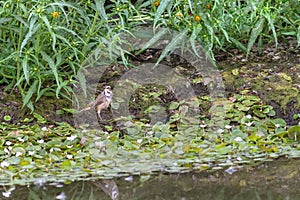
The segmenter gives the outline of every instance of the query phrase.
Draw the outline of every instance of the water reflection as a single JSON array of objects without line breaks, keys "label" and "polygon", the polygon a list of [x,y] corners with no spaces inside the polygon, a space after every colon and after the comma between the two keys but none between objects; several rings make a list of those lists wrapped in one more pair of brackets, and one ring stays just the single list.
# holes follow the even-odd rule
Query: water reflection
[{"label": "water reflection", "polygon": [[[237,172],[229,173],[225,170],[221,170],[211,173],[205,172],[197,173],[175,174],[163,174],[147,176],[134,176],[122,177],[112,180],[97,180],[76,182],[68,184],[47,184],[42,186],[38,185],[27,187],[17,187],[11,194],[9,198],[3,196],[1,199],[60,199],[78,199],[83,200],[87,199],[120,200],[140,199],[147,200],[159,199],[202,200],[212,199],[217,200],[233,199],[254,200],[262,199],[283,200],[296,200],[300,199],[300,160],[292,159],[281,159],[273,162],[269,162],[253,167],[234,168]],[[6,188],[2,188],[2,192],[7,191]],[[232,168],[228,171],[232,172]]]},{"label": "water reflection", "polygon": [[110,196],[112,200],[118,200],[119,192],[118,187],[115,181],[113,180],[96,180],[92,181],[92,183],[103,190],[104,192]]}]

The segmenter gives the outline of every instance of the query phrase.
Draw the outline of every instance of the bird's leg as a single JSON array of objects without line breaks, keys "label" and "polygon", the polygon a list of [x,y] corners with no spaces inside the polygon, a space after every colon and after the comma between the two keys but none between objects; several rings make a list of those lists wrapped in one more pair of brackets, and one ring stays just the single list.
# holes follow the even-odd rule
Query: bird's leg
[{"label": "bird's leg", "polygon": [[100,108],[97,112],[98,116],[100,120],[101,122],[102,120],[102,118],[100,112],[101,114],[101,110]]}]

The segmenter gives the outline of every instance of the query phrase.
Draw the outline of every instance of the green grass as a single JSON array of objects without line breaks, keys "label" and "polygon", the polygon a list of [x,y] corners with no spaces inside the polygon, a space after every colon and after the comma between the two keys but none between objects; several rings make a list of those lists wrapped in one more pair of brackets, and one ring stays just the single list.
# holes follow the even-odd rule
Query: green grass
[{"label": "green grass", "polygon": [[237,0],[231,1],[220,0],[216,1],[194,1],[188,0],[184,1],[174,0],[150,1],[138,0],[133,3],[127,0],[121,2],[117,1],[77,1],[73,3],[60,1],[29,1],[11,0],[1,2],[0,39],[1,43],[0,68],[0,83],[6,85],[6,90],[17,88],[23,99],[23,107],[28,106],[32,111],[36,102],[43,96],[52,96],[56,98],[65,98],[70,100],[73,93],[72,88],[78,79],[78,72],[84,60],[96,49],[100,47],[107,48],[111,54],[113,50],[119,51],[124,64],[126,64],[126,50],[118,48],[124,41],[120,41],[119,35],[123,33],[130,33],[135,27],[140,25],[153,27],[155,29],[162,27],[180,31],[185,31],[189,34],[191,41],[197,42],[203,45],[209,55],[213,58],[215,50],[225,50],[231,48],[237,48],[249,55],[254,45],[261,45],[273,41],[277,47],[279,37],[294,36],[300,45],[299,8],[299,1],[295,0],[287,1],[278,0],[274,1],[267,0],[263,1],[241,1]]}]

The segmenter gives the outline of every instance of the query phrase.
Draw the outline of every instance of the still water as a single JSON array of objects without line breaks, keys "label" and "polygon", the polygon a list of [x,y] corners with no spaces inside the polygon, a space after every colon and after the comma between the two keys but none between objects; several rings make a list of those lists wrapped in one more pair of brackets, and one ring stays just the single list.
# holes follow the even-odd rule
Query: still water
[{"label": "still water", "polygon": [[221,170],[213,172],[198,172],[179,174],[158,174],[120,177],[110,180],[100,180],[94,177],[94,180],[65,183],[36,184],[31,186],[16,186],[14,190],[9,194],[5,193],[6,188],[2,187],[0,199],[33,200],[50,200],[54,199],[71,200],[109,200],[113,199],[126,200],[175,200],[258,200],[300,200],[300,159],[279,159],[277,160],[263,163],[256,166],[247,166],[232,170]]}]

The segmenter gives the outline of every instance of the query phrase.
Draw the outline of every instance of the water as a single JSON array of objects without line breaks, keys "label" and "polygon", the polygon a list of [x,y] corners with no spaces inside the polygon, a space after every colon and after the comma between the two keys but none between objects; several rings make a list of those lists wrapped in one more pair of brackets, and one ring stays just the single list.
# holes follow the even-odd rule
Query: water
[{"label": "water", "polygon": [[36,184],[28,187],[23,186],[15,187],[6,198],[2,195],[7,195],[8,186],[1,188],[2,196],[0,199],[16,199],[21,200],[26,199],[33,200],[44,199],[89,200],[98,199],[109,200],[113,199],[126,200],[136,199],[149,200],[166,200],[170,199],[174,200],[223,200],[227,199],[246,200],[296,200],[300,199],[300,159],[281,159],[268,162],[254,166],[248,166],[242,167],[236,171],[228,170],[220,170],[213,172],[197,172],[181,174],[146,174],[139,176],[133,176],[121,177],[111,180],[97,180],[97,177],[92,177],[96,180],[65,183]]}]

